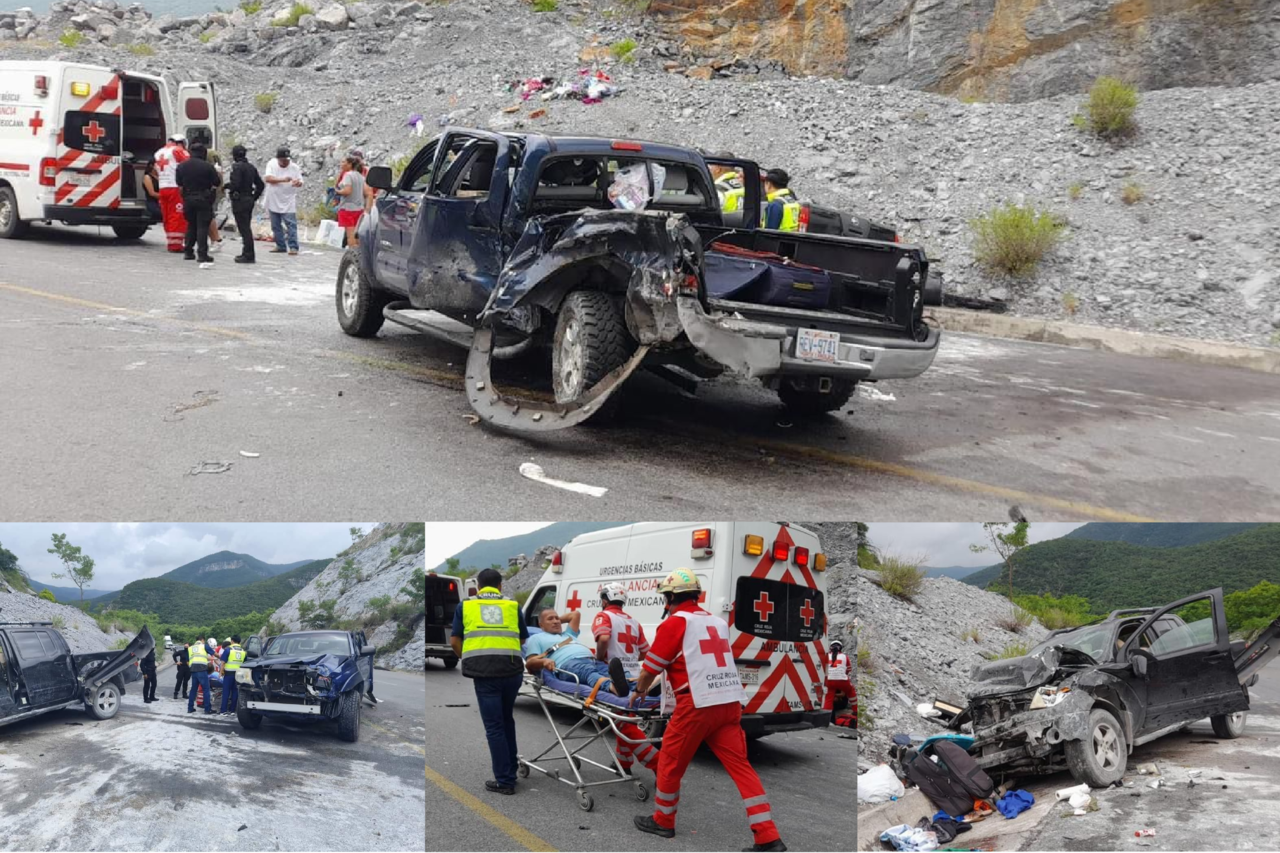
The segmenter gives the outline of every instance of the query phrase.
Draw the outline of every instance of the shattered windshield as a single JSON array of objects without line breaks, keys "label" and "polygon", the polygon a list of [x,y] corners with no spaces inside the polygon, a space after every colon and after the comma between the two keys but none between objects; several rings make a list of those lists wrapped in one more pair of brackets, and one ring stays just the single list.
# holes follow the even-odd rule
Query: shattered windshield
[{"label": "shattered windshield", "polygon": [[1051,647],[1062,646],[1083,652],[1100,663],[1109,661],[1113,654],[1112,638],[1114,623],[1088,626],[1051,637],[1033,648],[1028,654],[1033,656]]},{"label": "shattered windshield", "polygon": [[266,651],[263,657],[305,657],[329,654],[336,655],[346,655],[350,651],[346,634],[334,632],[330,633],[285,635],[275,639]]}]

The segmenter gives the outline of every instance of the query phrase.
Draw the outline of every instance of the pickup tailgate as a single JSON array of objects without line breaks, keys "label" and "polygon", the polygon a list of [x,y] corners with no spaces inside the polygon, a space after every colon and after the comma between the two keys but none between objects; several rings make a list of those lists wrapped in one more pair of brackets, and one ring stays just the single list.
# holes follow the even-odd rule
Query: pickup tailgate
[{"label": "pickup tailgate", "polygon": [[155,644],[149,629],[144,626],[137,636],[129,644],[126,648],[106,658],[105,662],[95,665],[98,661],[102,661],[102,653],[73,656],[83,686],[90,689],[98,687],[138,662],[152,650]]},{"label": "pickup tailgate", "polygon": [[1277,618],[1249,645],[1235,658],[1234,663],[1240,684],[1245,684],[1263,668],[1280,654],[1280,618]]}]

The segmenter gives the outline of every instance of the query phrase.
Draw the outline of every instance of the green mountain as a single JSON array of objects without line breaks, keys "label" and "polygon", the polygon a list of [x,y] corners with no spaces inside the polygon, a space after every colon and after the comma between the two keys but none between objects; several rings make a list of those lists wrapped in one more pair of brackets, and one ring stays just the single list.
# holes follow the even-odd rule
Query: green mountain
[{"label": "green mountain", "polygon": [[131,582],[113,596],[110,610],[134,610],[158,615],[162,621],[193,625],[206,625],[220,619],[234,617],[256,612],[271,612],[283,604],[321,572],[332,560],[325,559],[311,562],[272,577],[242,586],[227,588],[210,588],[173,580],[165,576]]},{"label": "green mountain", "polygon": [[[60,603],[79,602],[81,595],[79,588],[75,587],[52,586],[33,580],[29,583],[33,591],[38,594],[41,590],[49,589]],[[84,600],[97,599],[103,596],[115,594],[119,591],[97,590],[86,588],[83,592]]]},{"label": "green mountain", "polygon": [[1258,523],[1109,523],[1095,522],[1086,524],[1070,532],[1064,538],[1119,542],[1152,547],[1185,547],[1232,536],[1252,527],[1256,527]]},{"label": "green mountain", "polygon": [[164,579],[193,584],[197,586],[216,589],[242,586],[286,573],[314,561],[301,560],[285,564],[268,564],[250,555],[221,551],[183,565],[160,576]]},{"label": "green mountain", "polygon": [[[499,539],[484,539],[476,542],[454,555],[459,561],[460,568],[486,568],[496,563],[506,568],[508,558],[521,553],[532,555],[535,550],[544,545],[562,546],[578,535],[599,530],[622,526],[630,522],[606,523],[578,522],[557,522],[533,532]],[[447,561],[442,561],[435,569],[442,572],[447,569]]]},{"label": "green mountain", "polygon": [[[1220,585],[1227,593],[1251,588],[1263,580],[1280,584],[1280,524],[1256,524],[1226,536],[1179,547],[1138,545],[1123,541],[1104,541],[1068,536],[1031,545],[1015,557],[1014,586],[1021,593],[1083,596],[1089,600],[1093,613],[1105,613],[1117,608],[1158,605]],[[964,582],[1004,592],[1004,565],[997,565],[965,577]],[[1194,535],[1165,533],[1154,541],[1172,541],[1180,537],[1191,539]]]}]

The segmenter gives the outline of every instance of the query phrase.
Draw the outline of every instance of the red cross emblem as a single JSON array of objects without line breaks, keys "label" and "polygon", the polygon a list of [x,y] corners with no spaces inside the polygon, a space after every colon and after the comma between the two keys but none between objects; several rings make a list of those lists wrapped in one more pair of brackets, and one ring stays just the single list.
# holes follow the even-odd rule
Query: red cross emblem
[{"label": "red cross emblem", "polygon": [[812,607],[809,599],[805,599],[804,603],[799,612],[802,618],[804,619],[806,627],[810,627],[812,620],[816,616],[816,612]]},{"label": "red cross emblem", "polygon": [[717,666],[726,668],[731,650],[726,638],[721,638],[716,627],[708,627],[708,639],[700,641],[700,649],[703,654],[711,654],[715,657]]},{"label": "red cross emblem", "polygon": [[37,109],[35,116],[28,121],[28,125],[32,128],[33,133],[33,137],[38,135],[39,130],[45,123],[40,117],[40,111]]},{"label": "red cross emblem", "polygon": [[628,655],[633,654],[635,647],[640,643],[640,637],[631,633],[631,627],[628,623],[623,631],[616,636],[616,640],[625,650]]},{"label": "red cross emblem", "polygon": [[577,591],[575,590],[567,602],[568,610],[573,611],[578,610],[582,602]]},{"label": "red cross emblem", "polygon": [[704,590],[700,592],[699,597],[697,601],[698,604],[702,604],[706,602],[706,591]]},{"label": "red cross emblem", "polygon": [[163,154],[162,154],[156,158],[155,163],[159,171],[164,171],[171,161]]},{"label": "red cross emblem", "polygon": [[752,607],[759,614],[761,621],[767,621],[776,608],[770,600],[767,592],[762,592],[759,598]]},{"label": "red cross emblem", "polygon": [[81,130],[83,134],[91,143],[96,144],[106,135],[107,131],[98,124],[97,120],[90,120],[92,121]]}]

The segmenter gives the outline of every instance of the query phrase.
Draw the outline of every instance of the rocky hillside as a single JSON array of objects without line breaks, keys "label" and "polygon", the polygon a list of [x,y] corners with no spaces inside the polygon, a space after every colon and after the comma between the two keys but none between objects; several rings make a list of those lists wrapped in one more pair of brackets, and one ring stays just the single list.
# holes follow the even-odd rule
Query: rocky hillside
[{"label": "rocky hillside", "polygon": [[414,599],[402,592],[416,572],[424,572],[422,523],[397,523],[380,525],[336,558],[303,589],[272,614],[271,623],[276,629],[291,630],[328,627],[363,628],[370,643],[380,648],[374,664],[380,668],[420,671],[425,663],[425,631],[421,598]]},{"label": "rocky hillside", "polygon": [[[888,223],[926,248],[953,294],[1004,301],[1017,314],[1193,337],[1280,347],[1280,173],[1273,168],[1280,156],[1280,82],[1145,92],[1136,113],[1140,133],[1124,144],[1101,143],[1071,125],[1083,98],[1075,93],[1024,103],[969,103],[950,96],[839,79],[789,78],[770,65],[747,60],[690,67],[653,18],[595,4],[560,3],[559,11],[536,13],[522,0],[486,0],[474,3],[363,2],[326,5],[294,22],[285,16],[290,4],[275,0],[251,16],[242,10],[184,19],[150,17],[143,10],[60,0],[50,18],[0,16],[1,56],[74,58],[164,74],[171,79],[210,79],[219,87],[221,147],[244,141],[261,162],[281,143],[289,143],[307,174],[305,207],[319,199],[345,151],[359,147],[373,163],[390,163],[411,153],[443,124],[671,140],[752,157],[766,167],[784,166],[799,196]],[[985,271],[974,260],[971,220],[1007,201],[1033,204],[1066,222],[1065,241],[1029,279],[1008,279]],[[582,68],[596,68],[612,76],[621,91],[597,104],[568,99],[522,101],[512,85],[529,77],[576,78]],[[926,24],[953,26],[984,5],[976,0],[954,15],[954,3],[912,3],[911,51],[929,56]],[[1051,8],[1111,8],[1111,2],[986,2],[985,7],[1035,7],[1038,22]],[[841,5],[850,15],[889,14],[897,0]],[[1239,62],[1275,62],[1280,48],[1261,42]],[[1173,2],[1135,6],[1200,8],[1201,4]],[[407,125],[421,116],[426,134],[420,139]],[[1081,65],[1066,48],[1057,65]],[[1223,75],[1216,83],[1255,78]],[[1258,0],[1256,15],[1274,15]],[[744,12],[771,4],[738,4]],[[815,12],[822,3],[795,4]]]},{"label": "rocky hillside", "polygon": [[998,100],[1023,100],[1080,91],[1101,74],[1121,76],[1147,89],[1187,86],[1237,85],[1280,77],[1280,9],[1270,0],[897,0],[811,0],[802,3],[791,0],[655,0],[648,6],[689,57],[728,65],[743,60],[780,63],[789,73],[847,77],[868,84],[889,84]]},{"label": "rocky hillside", "polygon": [[[0,622],[50,621],[59,630],[74,653],[85,653],[112,650],[125,634],[113,631],[109,633],[103,632],[94,620],[75,607],[48,601],[26,592],[18,591],[0,576]],[[157,642],[163,642],[163,637],[156,637]]]},{"label": "rocky hillside", "polygon": [[859,627],[859,651],[867,660],[859,675],[860,703],[874,724],[860,731],[862,757],[874,762],[885,759],[893,733],[933,734],[944,729],[916,714],[916,705],[947,697],[963,700],[973,666],[1007,650],[1011,644],[1034,645],[1048,633],[1038,622],[1016,634],[996,624],[1012,612],[1008,599],[949,578],[926,579],[911,603],[886,593],[876,582],[878,574],[856,568],[853,573],[853,612]]}]

